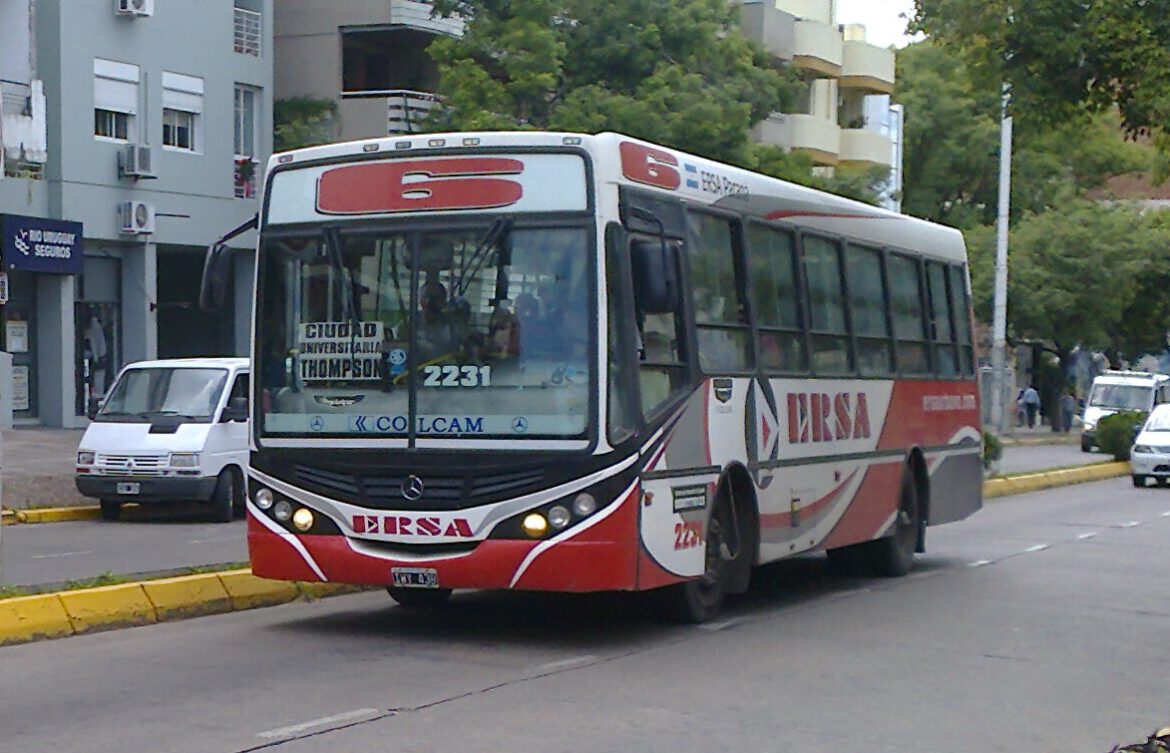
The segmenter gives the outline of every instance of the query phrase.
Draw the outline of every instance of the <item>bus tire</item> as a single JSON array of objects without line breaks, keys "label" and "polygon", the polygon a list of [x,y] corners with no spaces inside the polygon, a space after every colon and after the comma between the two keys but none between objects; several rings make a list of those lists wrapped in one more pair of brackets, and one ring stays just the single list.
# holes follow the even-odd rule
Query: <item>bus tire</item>
[{"label": "bus tire", "polygon": [[386,589],[390,596],[401,606],[410,609],[436,609],[446,604],[452,594],[452,589],[428,589],[406,588],[390,586]]},{"label": "bus tire", "polygon": [[242,503],[239,492],[239,484],[236,479],[236,473],[230,468],[225,468],[219,475],[211,500],[212,519],[216,522],[229,523],[233,520],[237,505]]},{"label": "bus tire", "polygon": [[911,467],[908,463],[903,470],[899,499],[898,511],[895,520],[894,532],[890,535],[867,544],[870,562],[876,574],[885,577],[900,577],[906,575],[912,568],[919,535],[921,510],[919,500],[919,492]]},{"label": "bus tire", "polygon": [[[721,495],[717,500],[707,526],[705,563],[704,572],[701,576],[663,589],[659,592],[660,606],[663,614],[673,621],[691,624],[703,623],[715,617],[720,611],[739,558],[746,556],[741,543],[734,556],[730,556],[728,532],[732,523],[730,504]],[[742,533],[738,538],[739,543],[743,541]]]},{"label": "bus tire", "polygon": [[110,521],[115,521],[120,520],[122,503],[120,501],[112,499],[101,499],[99,502],[101,516],[103,520]]}]

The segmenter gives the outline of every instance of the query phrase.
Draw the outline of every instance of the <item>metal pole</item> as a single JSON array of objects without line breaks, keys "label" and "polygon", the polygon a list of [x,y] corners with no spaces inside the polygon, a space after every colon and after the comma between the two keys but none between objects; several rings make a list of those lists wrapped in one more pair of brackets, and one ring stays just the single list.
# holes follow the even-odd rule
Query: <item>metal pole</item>
[{"label": "metal pole", "polygon": [[991,417],[993,426],[1001,435],[1006,429],[1006,413],[1004,409],[1004,396],[1006,372],[1006,322],[1008,262],[1008,221],[1009,217],[1012,134],[1012,118],[1007,115],[1008,95],[1005,90],[1003,101],[1003,113],[1001,121],[1001,136],[995,281],[994,294]]}]

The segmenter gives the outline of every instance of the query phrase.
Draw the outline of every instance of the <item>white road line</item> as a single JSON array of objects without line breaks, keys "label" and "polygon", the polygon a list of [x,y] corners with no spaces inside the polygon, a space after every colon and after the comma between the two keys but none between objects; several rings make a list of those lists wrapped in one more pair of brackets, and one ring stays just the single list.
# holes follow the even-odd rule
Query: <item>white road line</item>
[{"label": "white road line", "polygon": [[1161,517],[1170,517],[1170,511],[1166,511],[1160,514]]},{"label": "white road line", "polygon": [[383,713],[379,709],[363,708],[344,712],[294,725],[274,729],[259,733],[259,737],[268,739],[291,736],[310,729],[335,723],[347,721],[365,716]]},{"label": "white road line", "polygon": [[967,567],[972,567],[972,568],[985,566],[993,563],[992,560],[983,559],[969,563]]},{"label": "white road line", "polygon": [[1115,527],[1122,528],[1130,528],[1139,526],[1141,524],[1140,521],[1130,521],[1120,524]]},{"label": "white road line", "polygon": [[1024,549],[1024,553],[1032,553],[1042,551],[1050,548],[1050,544],[1037,544],[1025,550]]},{"label": "white road line", "polygon": [[710,631],[719,631],[747,622],[746,618],[732,618],[726,620],[698,625],[699,629]]},{"label": "white road line", "polygon": [[598,657],[595,655],[583,655],[585,656],[574,657],[567,659],[543,664],[538,667],[538,671],[545,672],[566,669],[587,664],[595,661]]},{"label": "white road line", "polygon": [[33,555],[30,559],[36,559],[55,558],[88,554],[92,553],[92,550],[84,550],[82,551],[75,551],[58,553],[39,555]]},{"label": "white road line", "polygon": [[1090,532],[1086,533],[1081,533],[1076,537],[1081,540],[1085,540],[1090,539],[1098,535],[1097,532]]}]

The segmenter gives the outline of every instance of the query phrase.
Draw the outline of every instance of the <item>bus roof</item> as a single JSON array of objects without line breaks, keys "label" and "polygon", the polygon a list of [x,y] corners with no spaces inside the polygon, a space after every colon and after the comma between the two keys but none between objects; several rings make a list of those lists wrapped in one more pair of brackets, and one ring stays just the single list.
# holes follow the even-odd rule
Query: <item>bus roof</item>
[{"label": "bus roof", "polygon": [[893,247],[954,262],[963,262],[966,258],[963,236],[958,230],[835,195],[612,132],[589,135],[573,132],[463,132],[415,134],[323,145],[272,155],[268,170],[300,163],[362,159],[378,153],[393,158],[465,153],[469,149],[583,149],[591,155],[598,185],[625,186],[673,196],[688,202],[731,211],[764,221],[779,222],[807,230],[831,232],[865,244]]}]

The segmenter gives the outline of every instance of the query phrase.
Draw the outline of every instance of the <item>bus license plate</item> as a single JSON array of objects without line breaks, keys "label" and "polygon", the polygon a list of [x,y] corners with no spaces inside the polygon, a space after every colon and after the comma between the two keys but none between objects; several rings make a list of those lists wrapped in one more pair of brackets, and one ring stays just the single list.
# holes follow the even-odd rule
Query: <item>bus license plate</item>
[{"label": "bus license plate", "polygon": [[392,575],[393,585],[397,587],[416,588],[439,588],[437,570],[429,568],[392,567]]},{"label": "bus license plate", "polygon": [[137,482],[119,482],[116,486],[116,493],[126,495],[136,495],[140,493],[140,484]]}]

